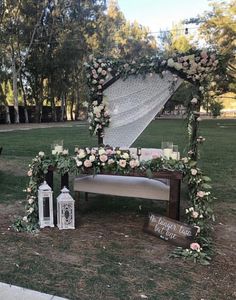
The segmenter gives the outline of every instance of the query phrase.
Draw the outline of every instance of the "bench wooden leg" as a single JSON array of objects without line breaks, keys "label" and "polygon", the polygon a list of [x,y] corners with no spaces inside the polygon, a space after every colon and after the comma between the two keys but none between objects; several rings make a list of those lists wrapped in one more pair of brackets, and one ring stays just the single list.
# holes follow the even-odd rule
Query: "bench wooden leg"
[{"label": "bench wooden leg", "polygon": [[170,193],[169,204],[167,214],[168,217],[177,220],[179,220],[180,216],[180,193],[181,181],[178,179],[170,179]]},{"label": "bench wooden leg", "polygon": [[88,201],[88,192],[85,192],[85,201]]}]

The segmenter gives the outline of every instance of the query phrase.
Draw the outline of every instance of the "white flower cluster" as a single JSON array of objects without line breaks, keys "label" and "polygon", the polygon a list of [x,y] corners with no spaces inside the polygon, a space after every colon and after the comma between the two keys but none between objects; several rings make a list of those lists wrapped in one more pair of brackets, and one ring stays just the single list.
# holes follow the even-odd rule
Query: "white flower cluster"
[{"label": "white flower cluster", "polygon": [[[199,55],[195,54],[172,58],[168,59],[167,64],[168,67],[173,68],[186,74],[187,78],[191,79],[193,81],[199,81],[201,84],[209,75],[209,73],[211,73],[215,71],[218,65],[218,60],[217,60],[215,55],[211,54],[209,55],[206,51],[202,51]],[[204,92],[204,88],[202,85],[198,88],[202,93]],[[194,103],[198,103],[194,101],[198,100],[197,99],[193,99]]]},{"label": "white flower cluster", "polygon": [[98,102],[94,100],[91,106],[90,111],[88,114],[88,120],[90,125],[89,128],[89,129],[93,135],[97,134],[98,130],[100,130],[102,131],[104,127],[107,127],[110,121],[110,114],[107,105],[105,101],[102,102],[104,103],[98,104]]}]

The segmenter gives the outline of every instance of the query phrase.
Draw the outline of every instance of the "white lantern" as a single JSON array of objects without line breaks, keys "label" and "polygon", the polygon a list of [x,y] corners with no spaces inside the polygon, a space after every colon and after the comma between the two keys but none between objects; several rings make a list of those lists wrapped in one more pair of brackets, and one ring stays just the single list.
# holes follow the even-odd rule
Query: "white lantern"
[{"label": "white lantern", "polygon": [[75,229],[75,223],[74,200],[69,193],[69,190],[65,187],[61,190],[61,194],[57,197],[57,225],[59,229]]},{"label": "white lantern", "polygon": [[43,228],[48,226],[50,227],[54,227],[53,212],[53,193],[51,188],[47,183],[45,180],[39,187],[38,192],[38,202],[39,218],[39,222],[40,228]]}]

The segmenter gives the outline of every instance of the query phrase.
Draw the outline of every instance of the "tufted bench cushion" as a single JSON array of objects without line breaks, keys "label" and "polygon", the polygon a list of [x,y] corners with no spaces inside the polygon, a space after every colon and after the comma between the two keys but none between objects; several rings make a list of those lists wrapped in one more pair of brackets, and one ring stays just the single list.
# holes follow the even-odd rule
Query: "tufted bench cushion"
[{"label": "tufted bench cushion", "polygon": [[142,177],[117,176],[109,175],[99,175],[93,176],[89,176],[77,177],[74,181],[74,191],[83,192],[102,194],[118,196],[134,197],[150,199],[166,200],[167,202],[169,199],[169,193],[170,189],[168,185],[158,180],[150,179]]}]

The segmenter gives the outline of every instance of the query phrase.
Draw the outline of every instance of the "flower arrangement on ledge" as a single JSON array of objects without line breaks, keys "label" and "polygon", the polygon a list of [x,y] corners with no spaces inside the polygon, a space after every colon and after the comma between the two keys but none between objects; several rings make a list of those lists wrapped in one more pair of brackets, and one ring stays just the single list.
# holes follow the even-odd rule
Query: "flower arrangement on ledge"
[{"label": "flower arrangement on ledge", "polygon": [[191,244],[189,249],[177,248],[171,256],[179,256],[199,262],[203,264],[208,264],[210,259],[209,253],[211,246],[211,241],[209,237],[210,221],[215,219],[211,207],[211,203],[213,198],[210,192],[210,178],[204,175],[202,171],[197,166],[196,162],[189,157],[182,158],[181,160],[167,159],[160,156],[147,161],[140,161],[127,150],[115,149],[111,147],[89,148],[75,149],[75,153],[72,157],[66,150],[54,153],[50,157],[41,152],[34,158],[29,166],[28,176],[29,178],[29,184],[26,190],[27,194],[26,203],[26,212],[24,217],[18,220],[13,224],[13,228],[18,231],[34,231],[38,229],[38,216],[37,193],[38,187],[43,181],[49,169],[53,169],[63,175],[68,172],[76,174],[105,174],[103,173],[122,175],[133,175],[138,173],[148,177],[152,177],[152,173],[160,171],[179,171],[183,173],[188,182],[189,190],[188,208],[186,208],[186,221],[190,224],[198,228],[198,231],[195,242]]}]

